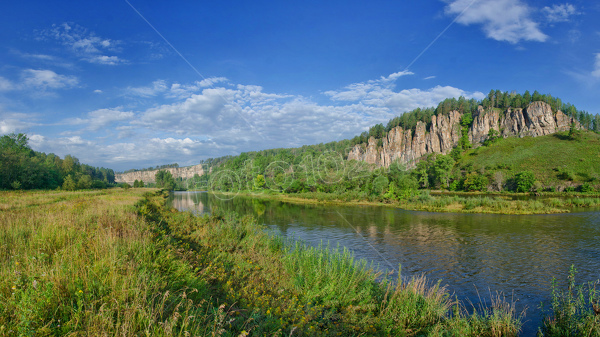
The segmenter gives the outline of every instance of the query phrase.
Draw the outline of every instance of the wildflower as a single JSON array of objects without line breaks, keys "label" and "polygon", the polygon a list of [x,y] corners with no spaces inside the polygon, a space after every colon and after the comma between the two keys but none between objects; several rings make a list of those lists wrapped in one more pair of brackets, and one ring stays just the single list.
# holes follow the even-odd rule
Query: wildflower
[{"label": "wildflower", "polygon": [[81,290],[79,290],[78,293],[80,293],[80,294],[84,292]]},{"label": "wildflower", "polygon": [[16,286],[12,286],[12,290],[16,290]]}]

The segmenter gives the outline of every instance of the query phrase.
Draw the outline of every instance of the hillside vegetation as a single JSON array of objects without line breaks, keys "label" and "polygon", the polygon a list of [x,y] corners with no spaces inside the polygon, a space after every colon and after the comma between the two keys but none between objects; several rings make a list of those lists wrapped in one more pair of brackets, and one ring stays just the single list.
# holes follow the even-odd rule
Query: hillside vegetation
[{"label": "hillside vegetation", "polygon": [[597,185],[600,181],[600,134],[592,132],[582,132],[578,137],[571,139],[567,133],[560,133],[539,137],[510,138],[502,139],[492,144],[467,151],[457,164],[460,168],[483,172],[502,172],[506,178],[517,172],[530,171],[542,185],[549,188],[554,187],[565,188],[586,183]]}]

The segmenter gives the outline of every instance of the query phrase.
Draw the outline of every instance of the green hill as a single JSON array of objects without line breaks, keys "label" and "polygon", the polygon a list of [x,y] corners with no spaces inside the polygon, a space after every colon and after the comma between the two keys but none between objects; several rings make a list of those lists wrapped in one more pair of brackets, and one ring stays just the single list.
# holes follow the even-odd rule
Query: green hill
[{"label": "green hill", "polygon": [[457,163],[462,170],[472,170],[485,173],[491,177],[497,172],[502,172],[506,178],[519,172],[526,171],[531,171],[537,180],[545,186],[566,187],[574,184],[579,185],[587,182],[596,185],[600,183],[600,134],[589,131],[581,131],[580,135],[573,139],[566,133],[558,133],[551,135],[537,137],[511,138],[501,139],[490,145],[467,151]]}]

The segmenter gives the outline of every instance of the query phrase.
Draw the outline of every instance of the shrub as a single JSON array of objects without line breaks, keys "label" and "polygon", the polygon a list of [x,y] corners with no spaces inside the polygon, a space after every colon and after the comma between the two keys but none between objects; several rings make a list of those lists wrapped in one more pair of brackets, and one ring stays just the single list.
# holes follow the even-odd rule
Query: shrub
[{"label": "shrub", "polygon": [[482,175],[475,173],[470,173],[472,174],[468,174],[463,184],[465,192],[466,191],[481,191],[487,188],[488,182],[488,178]]},{"label": "shrub", "polygon": [[530,191],[533,186],[535,182],[535,177],[533,173],[529,171],[524,171],[519,173],[515,175],[516,191],[519,192],[526,192]]},{"label": "shrub", "polygon": [[580,188],[580,191],[584,193],[591,192],[595,191],[594,190],[594,189],[590,184],[586,182],[587,183],[582,184]]}]

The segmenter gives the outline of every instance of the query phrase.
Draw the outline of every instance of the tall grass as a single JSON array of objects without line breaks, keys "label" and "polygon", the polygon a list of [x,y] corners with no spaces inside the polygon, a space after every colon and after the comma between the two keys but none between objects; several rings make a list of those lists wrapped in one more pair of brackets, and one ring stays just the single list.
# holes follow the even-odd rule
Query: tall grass
[{"label": "tall grass", "polygon": [[381,282],[370,266],[357,260],[348,252],[321,247],[312,248],[271,236],[251,218],[216,212],[209,216],[198,217],[164,208],[164,197],[161,193],[143,196],[140,190],[113,189],[99,192],[54,192],[0,193],[3,210],[0,215],[0,335],[188,336],[339,335],[345,336],[360,335],[463,335],[468,332],[484,336],[517,335],[521,322],[514,315],[514,310],[500,302],[491,309],[476,310],[476,314],[469,314],[440,284],[430,284],[423,278]]},{"label": "tall grass", "polygon": [[557,284],[556,280],[553,280],[552,289],[552,299],[549,307],[546,311],[546,316],[540,329],[538,335],[543,336],[600,336],[600,294],[597,290],[598,282],[581,285],[576,285],[575,278],[576,270],[572,265],[567,278],[567,289],[560,289]]}]

